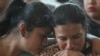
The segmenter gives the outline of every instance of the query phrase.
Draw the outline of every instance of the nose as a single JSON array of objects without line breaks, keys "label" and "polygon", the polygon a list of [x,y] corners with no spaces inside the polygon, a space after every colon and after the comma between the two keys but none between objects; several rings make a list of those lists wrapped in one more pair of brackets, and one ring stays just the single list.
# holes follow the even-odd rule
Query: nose
[{"label": "nose", "polygon": [[96,3],[96,1],[94,0],[87,0],[89,4],[95,5]]},{"label": "nose", "polygon": [[69,39],[66,41],[67,46],[66,44],[66,49],[68,50],[72,50],[73,48],[73,41]]}]

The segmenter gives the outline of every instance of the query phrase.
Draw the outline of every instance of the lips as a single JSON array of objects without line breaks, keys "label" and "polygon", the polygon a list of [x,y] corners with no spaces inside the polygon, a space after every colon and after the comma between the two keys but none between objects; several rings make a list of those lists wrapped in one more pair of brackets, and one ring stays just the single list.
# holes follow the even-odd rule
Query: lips
[{"label": "lips", "polygon": [[93,7],[90,7],[88,8],[89,12],[95,12],[96,10],[96,8],[92,6]]}]

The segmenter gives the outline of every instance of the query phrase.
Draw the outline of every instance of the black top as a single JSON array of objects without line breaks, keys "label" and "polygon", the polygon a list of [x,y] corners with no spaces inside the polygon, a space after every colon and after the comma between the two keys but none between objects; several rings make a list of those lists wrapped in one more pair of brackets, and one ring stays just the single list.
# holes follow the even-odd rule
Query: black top
[{"label": "black top", "polygon": [[90,19],[89,20],[89,29],[88,29],[90,34],[94,35],[98,37],[100,37],[100,25]]},{"label": "black top", "polygon": [[82,51],[81,51],[85,56],[89,56],[87,55],[91,54],[92,50],[92,43],[90,39],[86,38],[86,41],[84,42],[86,42],[84,46]]}]

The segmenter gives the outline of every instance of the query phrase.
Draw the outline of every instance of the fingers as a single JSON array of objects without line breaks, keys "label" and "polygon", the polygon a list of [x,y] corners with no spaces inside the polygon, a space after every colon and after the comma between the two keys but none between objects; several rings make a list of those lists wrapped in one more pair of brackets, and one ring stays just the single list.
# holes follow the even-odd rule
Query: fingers
[{"label": "fingers", "polygon": [[58,52],[53,56],[60,56],[64,55],[64,51],[60,51]]},{"label": "fingers", "polygon": [[57,52],[54,56],[84,56],[81,52],[77,51],[68,50],[65,50]]}]

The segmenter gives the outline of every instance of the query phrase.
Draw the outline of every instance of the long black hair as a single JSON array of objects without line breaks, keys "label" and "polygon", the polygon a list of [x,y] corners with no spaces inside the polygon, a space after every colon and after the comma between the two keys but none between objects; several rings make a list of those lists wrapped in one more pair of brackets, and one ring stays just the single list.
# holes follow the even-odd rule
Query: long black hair
[{"label": "long black hair", "polygon": [[51,22],[50,22],[52,19],[52,12],[48,9],[49,8],[42,3],[40,2],[32,2],[28,4],[25,3],[21,0],[13,0],[13,1],[9,6],[6,11],[5,14],[4,20],[0,22],[0,36],[1,36],[10,32],[11,32],[12,29],[16,28],[18,24],[22,21],[24,22],[26,26],[26,30],[29,32],[33,30],[34,28],[39,27],[50,27],[50,29],[52,29],[51,24]]},{"label": "long black hair", "polygon": [[19,16],[26,4],[21,0],[12,0],[11,2],[6,9],[4,15],[1,19],[2,19],[4,20],[0,21],[0,36],[1,36],[10,32],[18,23],[18,22],[22,19],[18,18],[18,14]]},{"label": "long black hair", "polygon": [[65,3],[69,1],[70,0],[56,0],[61,3]]},{"label": "long black hair", "polygon": [[50,27],[48,28],[52,29],[51,25],[52,23],[51,24],[52,18],[52,13],[47,6],[40,2],[33,2],[28,4],[27,4],[24,11],[22,15],[23,20],[24,18],[24,22],[26,25],[26,30],[30,32],[31,31],[35,28],[38,27]]}]

